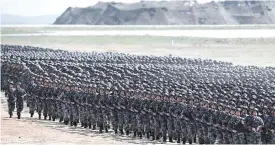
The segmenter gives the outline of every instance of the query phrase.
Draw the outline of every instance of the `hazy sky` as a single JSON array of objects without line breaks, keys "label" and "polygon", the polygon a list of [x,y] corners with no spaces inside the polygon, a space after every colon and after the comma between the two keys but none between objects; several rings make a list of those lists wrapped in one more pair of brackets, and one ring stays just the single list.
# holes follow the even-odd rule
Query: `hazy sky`
[{"label": "hazy sky", "polygon": [[[124,2],[130,3],[131,2],[138,2],[141,0],[1,0],[1,13],[25,16],[36,16],[43,15],[60,14],[66,10],[69,6],[74,7],[85,7],[90,6],[95,4],[99,1],[105,2],[109,1]],[[211,1],[213,0],[198,0],[196,1],[201,2]]]}]

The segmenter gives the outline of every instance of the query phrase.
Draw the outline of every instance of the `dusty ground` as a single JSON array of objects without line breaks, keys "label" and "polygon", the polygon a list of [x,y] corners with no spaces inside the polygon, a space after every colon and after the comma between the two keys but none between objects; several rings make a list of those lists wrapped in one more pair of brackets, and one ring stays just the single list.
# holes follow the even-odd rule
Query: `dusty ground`
[{"label": "dusty ground", "polygon": [[140,144],[161,144],[156,142],[152,142],[145,140],[134,139],[130,137],[122,136],[117,136],[113,133],[104,134],[100,134],[96,131],[88,130],[90,129],[85,129],[78,127],[70,127],[62,124],[57,121],[55,122],[46,120],[38,120],[38,116],[39,115],[35,114],[33,119],[29,117],[28,110],[25,105],[24,112],[20,120],[16,119],[16,115],[12,118],[9,118],[7,105],[6,100],[3,96],[3,93],[1,93],[1,140],[0,144],[36,144],[34,145],[41,144],[79,144],[102,145],[121,145],[125,144],[129,145]]}]

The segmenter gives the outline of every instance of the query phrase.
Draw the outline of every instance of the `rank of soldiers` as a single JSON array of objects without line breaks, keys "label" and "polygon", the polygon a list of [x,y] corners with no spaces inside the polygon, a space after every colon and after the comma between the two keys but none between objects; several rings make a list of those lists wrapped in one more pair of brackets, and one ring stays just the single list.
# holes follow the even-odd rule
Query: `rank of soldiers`
[{"label": "rank of soldiers", "polygon": [[117,134],[149,139],[181,143],[218,144],[275,144],[275,67],[238,66],[230,63],[212,60],[190,59],[170,56],[166,57],[132,55],[119,53],[73,52],[26,46],[10,45],[1,45],[1,90],[4,91],[7,99],[10,118],[16,109],[18,119],[20,119],[25,100],[31,117],[37,112],[39,119],[57,120],[67,125],[78,126],[107,133],[111,130]]}]

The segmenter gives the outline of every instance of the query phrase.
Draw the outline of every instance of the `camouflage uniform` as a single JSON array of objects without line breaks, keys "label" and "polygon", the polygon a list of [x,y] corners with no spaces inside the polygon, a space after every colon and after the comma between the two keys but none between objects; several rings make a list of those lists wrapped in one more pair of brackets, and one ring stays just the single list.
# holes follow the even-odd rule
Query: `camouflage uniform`
[{"label": "camouflage uniform", "polygon": [[150,114],[149,107],[149,102],[145,101],[144,102],[144,107],[142,108],[145,108],[141,110],[144,115],[144,126],[146,134],[146,136],[149,140],[151,132],[151,131],[150,129],[152,125],[149,123],[153,122],[150,120],[152,119]]},{"label": "camouflage uniform", "polygon": [[232,117],[228,114],[226,114],[225,119],[223,121],[223,143],[226,144],[230,144],[230,141],[232,137],[230,132],[227,127],[228,127],[228,123],[231,118]]},{"label": "camouflage uniform", "polygon": [[181,139],[181,132],[182,134],[181,127],[182,123],[181,122],[181,108],[177,108],[179,109],[175,109],[172,113],[173,118],[174,116],[175,131],[175,136],[177,139],[177,143],[180,143]]},{"label": "camouflage uniform", "polygon": [[[133,122],[134,124],[132,124],[132,125],[135,130],[136,127],[137,135],[141,138],[142,138],[142,134],[144,131],[144,116],[141,111],[141,105],[139,100],[136,100],[133,105],[134,107]],[[135,128],[134,125],[135,123],[137,123],[137,125]]]},{"label": "camouflage uniform", "polygon": [[172,127],[168,125],[170,125],[170,119],[169,108],[165,105],[167,104],[160,104],[158,110],[159,111],[158,114],[159,114],[158,116],[158,120],[160,120],[160,124],[162,125],[159,126],[161,129],[163,140],[164,141],[166,141],[168,130],[170,131],[171,130],[167,128]]},{"label": "camouflage uniform", "polygon": [[[65,112],[63,112],[64,116],[64,124],[68,125],[70,118],[70,102],[68,98],[66,97],[62,98],[64,99],[63,102],[63,106],[62,104],[63,108],[62,106],[63,109],[61,109]],[[67,93],[66,94],[67,96]]]},{"label": "camouflage uniform", "polygon": [[252,129],[256,129],[260,126],[264,125],[264,123],[262,119],[260,117],[256,116],[247,116],[249,117],[245,118],[245,122],[249,129],[249,132],[247,134],[247,143],[250,144],[259,144],[261,141],[261,133],[259,131],[255,131]]},{"label": "camouflage uniform", "polygon": [[112,105],[113,103],[112,110],[112,114],[111,118],[112,118],[111,120],[113,128],[113,129],[115,132],[116,135],[118,131],[118,113],[120,109],[120,108],[117,103],[118,103],[117,95],[116,97],[114,93],[113,98]]},{"label": "camouflage uniform", "polygon": [[42,94],[41,90],[37,88],[36,91],[35,98],[36,96],[36,108],[39,118],[40,120],[41,118],[41,116],[43,108],[43,103]]},{"label": "camouflage uniform", "polygon": [[41,95],[43,102],[42,101],[43,105],[43,113],[44,119],[46,119],[48,115],[48,110],[49,106],[48,108],[49,103],[48,98],[49,100],[46,90],[46,88],[43,88],[42,97]]},{"label": "camouflage uniform", "polygon": [[228,127],[231,133],[232,133],[232,137],[231,144],[243,144],[247,143],[245,141],[245,133],[243,132],[246,132],[242,129],[244,129],[243,123],[242,125],[243,118],[242,118],[238,116],[232,116],[229,122]]},{"label": "camouflage uniform", "polygon": [[217,112],[218,114],[217,110],[211,110],[210,113],[210,117],[209,115],[210,119],[210,122],[211,126],[209,128],[209,132],[208,136],[209,134],[208,138],[209,137],[210,144],[214,144],[216,142],[217,136],[217,126],[216,128],[217,124]]},{"label": "camouflage uniform", "polygon": [[15,88],[11,88],[10,86],[8,93],[7,94],[8,100],[7,98],[8,106],[8,110],[10,117],[12,117],[14,109],[15,109],[15,93],[14,95],[15,91]]},{"label": "camouflage uniform", "polygon": [[20,88],[15,91],[16,101],[16,105],[17,111],[18,119],[20,119],[21,113],[24,107],[24,106],[23,102],[24,104],[23,95],[26,95],[24,90],[21,88]]},{"label": "camouflage uniform", "polygon": [[62,122],[64,118],[64,111],[65,107],[62,99],[63,99],[64,96],[62,95],[64,95],[63,92],[62,93],[58,95],[57,100],[57,111],[59,119],[59,122]]}]

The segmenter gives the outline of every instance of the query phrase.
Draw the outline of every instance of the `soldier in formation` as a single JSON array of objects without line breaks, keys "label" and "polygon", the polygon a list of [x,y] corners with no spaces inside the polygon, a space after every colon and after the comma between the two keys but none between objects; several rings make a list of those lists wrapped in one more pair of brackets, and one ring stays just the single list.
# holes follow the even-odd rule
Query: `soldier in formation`
[{"label": "soldier in formation", "polygon": [[275,90],[274,86],[275,74],[275,67],[236,66],[230,63],[211,60],[191,59],[185,59],[177,57],[170,57],[142,56],[117,53],[93,53],[70,52],[59,50],[55,50],[26,46],[1,45],[1,90],[5,92],[8,102],[9,114],[11,118],[16,107],[17,119],[20,119],[24,100],[29,108],[30,117],[37,113],[39,119],[57,120],[65,125],[76,126],[94,130],[98,129],[100,133],[107,133],[112,129],[117,134],[166,142],[210,144],[218,143],[223,144],[257,144],[262,143],[275,144],[275,136],[274,132],[275,126]]}]

